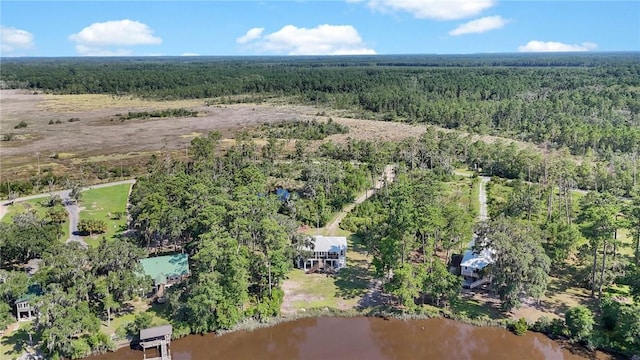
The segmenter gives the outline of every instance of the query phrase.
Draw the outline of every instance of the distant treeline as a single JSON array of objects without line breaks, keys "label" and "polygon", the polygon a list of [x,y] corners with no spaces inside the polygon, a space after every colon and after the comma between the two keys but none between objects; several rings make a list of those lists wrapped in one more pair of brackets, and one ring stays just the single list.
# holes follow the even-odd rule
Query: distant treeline
[{"label": "distant treeline", "polygon": [[22,87],[64,94],[92,93],[122,95],[126,94],[157,99],[210,98],[238,95],[288,96],[301,102],[357,111],[362,117],[411,122],[421,122],[483,134],[496,134],[566,149],[582,156],[589,148],[599,155],[620,152],[635,152],[640,141],[640,58],[634,53],[610,53],[612,54],[432,56],[319,57],[203,58],[32,59],[3,59],[1,79],[5,87]]}]

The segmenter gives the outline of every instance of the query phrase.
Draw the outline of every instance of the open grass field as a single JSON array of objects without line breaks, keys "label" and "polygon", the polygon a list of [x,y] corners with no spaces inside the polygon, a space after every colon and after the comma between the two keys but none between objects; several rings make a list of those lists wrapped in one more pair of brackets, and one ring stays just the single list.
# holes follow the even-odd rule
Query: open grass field
[{"label": "open grass field", "polygon": [[107,224],[107,230],[105,234],[101,234],[94,239],[85,236],[85,241],[90,244],[97,242],[97,238],[104,236],[109,240],[116,234],[126,229],[126,215],[123,215],[119,218],[115,217],[117,213],[125,213],[130,188],[131,184],[123,184],[121,185],[111,186],[83,191],[80,201],[80,219],[93,219],[104,220]]},{"label": "open grass field", "polygon": [[[0,222],[5,223],[11,223],[14,215],[24,213],[31,210],[35,210],[36,214],[41,218],[46,217],[47,211],[47,207],[43,206],[42,202],[47,200],[47,196],[43,198],[40,198],[17,202],[13,205],[7,207],[7,213],[0,220]],[[61,224],[61,231],[60,240],[66,240],[69,236],[69,225],[67,220]]]}]

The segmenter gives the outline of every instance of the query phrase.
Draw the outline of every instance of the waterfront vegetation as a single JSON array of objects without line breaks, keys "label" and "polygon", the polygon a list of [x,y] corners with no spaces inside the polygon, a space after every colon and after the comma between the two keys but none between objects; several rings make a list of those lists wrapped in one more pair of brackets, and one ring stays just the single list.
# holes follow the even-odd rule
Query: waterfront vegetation
[{"label": "waterfront vegetation", "polygon": [[[163,99],[202,98],[212,105],[246,97],[277,97],[369,119],[437,125],[459,131],[447,131],[429,126],[421,134],[394,141],[361,139],[338,120],[280,123],[237,133],[232,144],[223,149],[221,132],[213,132],[193,138],[185,156],[177,157],[168,149],[152,157],[131,191],[129,213],[124,214],[129,186],[89,190],[81,196],[82,217],[106,222],[106,239],[97,238],[88,249],[58,241],[62,220],[52,211],[37,210],[13,217],[13,223],[0,224],[0,329],[13,322],[13,303],[36,282],[45,292],[32,303],[40,311],[32,330],[40,350],[50,356],[80,357],[115,348],[111,339],[134,340],[138,328],[167,321],[174,326],[174,336],[227,330],[275,321],[288,304],[289,317],[331,313],[410,317],[445,316],[480,325],[507,325],[517,333],[532,329],[587,345],[629,355],[640,353],[640,193],[637,180],[640,109],[640,63],[632,56],[575,55],[554,57],[432,58],[401,59],[393,57],[282,60],[258,60],[242,65],[234,61],[152,60],[136,63],[129,60],[89,60],[85,62],[4,60],[2,79],[10,86],[57,93],[99,93]],[[340,234],[350,235],[349,267],[335,275],[303,273],[292,268],[312,233],[337,234],[324,226],[370,187],[388,164],[394,164],[396,178],[354,209],[340,224]],[[166,304],[147,306],[139,289],[150,289],[150,280],[141,276],[138,259],[166,244],[190,255],[191,278],[167,291]],[[493,279],[479,299],[461,289],[461,278],[448,271],[452,255],[464,253],[474,232],[487,241],[476,242],[476,249],[496,251],[496,261],[485,270]],[[492,177],[487,186],[490,220],[478,223],[479,174]],[[23,192],[46,183],[44,177],[7,183],[10,190]],[[519,320],[511,317],[526,306],[538,308],[547,318]],[[24,272],[25,261],[42,258],[41,270],[30,278]],[[339,142],[325,138],[331,134],[349,135]],[[131,230],[128,238],[114,236],[127,227]],[[277,188],[287,189],[288,196],[277,196]],[[66,82],[69,68],[77,75]],[[499,135],[514,141],[499,140],[488,135]],[[142,77],[150,86],[138,87]]]}]

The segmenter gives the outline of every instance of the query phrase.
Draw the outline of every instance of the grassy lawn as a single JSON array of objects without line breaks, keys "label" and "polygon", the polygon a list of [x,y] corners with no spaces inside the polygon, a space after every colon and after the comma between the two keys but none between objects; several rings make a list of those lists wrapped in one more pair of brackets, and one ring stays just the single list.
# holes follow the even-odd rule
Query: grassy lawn
[{"label": "grassy lawn", "polygon": [[502,313],[488,303],[484,303],[479,300],[462,296],[456,301],[451,304],[451,309],[453,313],[464,316],[469,319],[476,320],[486,320],[503,318],[504,317]]},{"label": "grassy lawn", "polygon": [[128,303],[127,309],[123,311],[121,315],[117,316],[112,315],[110,326],[107,326],[106,320],[103,320],[101,324],[101,331],[111,335],[115,333],[118,328],[129,323],[134,321],[136,314],[143,312],[147,312],[153,315],[153,326],[158,325],[167,324],[168,320],[164,318],[165,312],[166,304],[154,304],[150,306],[145,301],[136,301]]},{"label": "grassy lawn", "polygon": [[44,197],[42,198],[33,199],[25,201],[17,202],[13,205],[7,207],[7,212],[1,220],[2,223],[11,223],[13,216],[24,213],[32,209],[36,211],[36,213],[40,218],[45,217],[47,212],[47,208],[41,205],[42,202],[47,200],[50,197]]},{"label": "grassy lawn", "polygon": [[447,197],[452,200],[456,200],[460,208],[467,209],[477,215],[479,205],[478,201],[479,181],[472,188],[473,179],[468,177],[462,177],[455,180],[445,183],[444,192]]},{"label": "grassy lawn", "polygon": [[342,236],[347,237],[352,233],[348,231],[338,228],[332,233],[334,234],[329,234],[330,232],[328,229],[324,228],[316,229],[318,228],[308,228],[301,233],[303,233],[310,236],[318,235],[327,236]]},{"label": "grassy lawn", "polygon": [[303,270],[297,268],[288,274],[288,282],[292,284],[287,296],[295,310],[326,307],[346,310],[356,308],[360,300],[367,292],[372,275],[373,268],[369,267],[370,260],[364,254],[360,245],[349,237],[348,241],[349,249],[347,253],[347,267],[342,269],[336,275],[320,274],[305,274]]},{"label": "grassy lawn", "polygon": [[115,218],[115,213],[120,212],[125,212],[129,191],[131,184],[118,185],[83,191],[80,201],[81,212],[80,213],[80,219],[93,219],[104,220],[107,225],[107,232],[93,238],[85,237],[85,241],[91,245],[97,245],[98,239],[104,236],[109,240],[116,234],[124,230],[126,226],[126,216],[122,216],[119,220]]},{"label": "grassy lawn", "polygon": [[[8,335],[0,337],[0,359],[16,359],[22,353],[26,345],[29,341],[29,333],[32,328],[32,322],[22,322],[18,324],[18,328],[14,330]],[[32,340],[36,344],[39,340],[34,336]]]},{"label": "grassy lawn", "polygon": [[[47,216],[47,210],[49,209],[41,204],[49,199],[48,195],[45,197],[18,202],[13,205],[7,207],[8,212],[5,215],[0,221],[0,222],[5,223],[12,223],[13,219],[13,216],[24,213],[32,209],[35,211],[39,218],[43,218]],[[60,237],[61,240],[66,240],[69,236],[69,226],[68,221],[61,224],[61,229],[62,233]]]}]

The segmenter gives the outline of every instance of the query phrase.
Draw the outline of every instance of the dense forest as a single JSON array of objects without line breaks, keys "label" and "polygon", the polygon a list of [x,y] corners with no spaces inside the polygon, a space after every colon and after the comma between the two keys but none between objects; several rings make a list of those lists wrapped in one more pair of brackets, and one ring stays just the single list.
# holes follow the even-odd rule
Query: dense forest
[{"label": "dense forest", "polygon": [[[589,150],[607,159],[617,153],[637,153],[640,140],[640,65],[637,55],[611,54],[549,56],[455,57],[386,56],[296,59],[280,58],[128,59],[50,59],[45,61],[26,59],[3,59],[0,79],[5,87],[18,87],[64,94],[84,93],[139,96],[160,99],[217,98],[221,101],[258,101],[276,96],[294,97],[302,102],[358,111],[361,116],[389,120],[433,124],[483,134],[498,134],[555,148],[565,148],[573,154],[583,155]],[[248,96],[247,100],[236,96]]]}]

